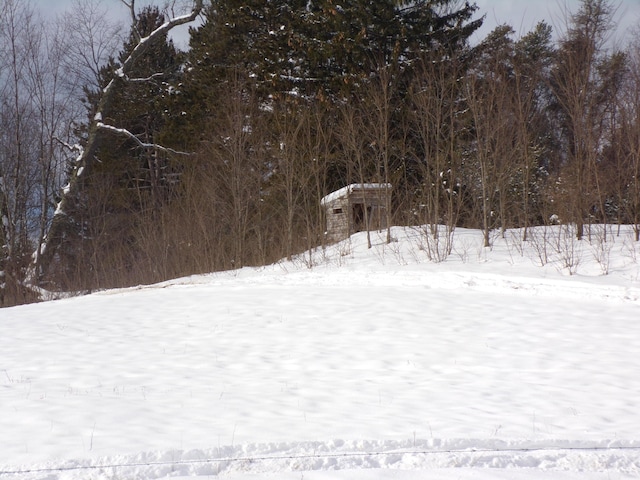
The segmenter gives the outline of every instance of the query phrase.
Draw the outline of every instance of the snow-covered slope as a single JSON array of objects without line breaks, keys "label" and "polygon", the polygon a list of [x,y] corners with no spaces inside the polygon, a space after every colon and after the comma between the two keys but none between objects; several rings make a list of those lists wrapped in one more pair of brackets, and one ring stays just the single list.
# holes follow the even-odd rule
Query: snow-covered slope
[{"label": "snow-covered slope", "polygon": [[376,233],[373,248],[368,251],[364,233],[338,245],[271,266],[180,279],[152,286],[101,292],[84,297],[0,310],[0,479],[62,479],[199,477],[304,479],[530,478],[630,478],[640,475],[640,357],[640,246],[634,244],[629,229],[574,244],[559,228],[536,231],[527,243],[519,242],[518,231],[496,238],[492,249],[484,249],[479,232],[457,230],[452,254],[441,264],[427,261],[428,243],[419,230],[395,228],[389,246]]}]

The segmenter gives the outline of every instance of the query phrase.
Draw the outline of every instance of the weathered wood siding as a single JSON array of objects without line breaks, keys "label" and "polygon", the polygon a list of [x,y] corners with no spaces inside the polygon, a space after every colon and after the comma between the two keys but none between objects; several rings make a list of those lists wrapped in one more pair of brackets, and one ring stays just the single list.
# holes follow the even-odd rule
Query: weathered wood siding
[{"label": "weathered wood siding", "polygon": [[340,198],[335,200],[326,206],[327,234],[329,241],[336,241],[339,239],[346,238],[349,234],[349,227],[350,223],[349,214],[350,211],[348,198]]},{"label": "weathered wood siding", "polygon": [[386,216],[386,209],[390,202],[391,186],[386,184],[352,184],[328,195],[322,199],[322,204],[325,208],[327,231],[326,229],[327,240],[331,242],[342,240],[359,231],[370,230],[379,230],[387,227]]}]

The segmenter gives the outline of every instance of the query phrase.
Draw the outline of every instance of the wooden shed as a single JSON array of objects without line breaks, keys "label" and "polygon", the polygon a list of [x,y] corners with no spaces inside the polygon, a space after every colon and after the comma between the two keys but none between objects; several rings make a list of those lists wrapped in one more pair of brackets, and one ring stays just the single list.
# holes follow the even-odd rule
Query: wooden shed
[{"label": "wooden shed", "polygon": [[392,184],[369,183],[348,185],[325,196],[321,201],[321,205],[325,208],[326,218],[326,230],[327,240],[331,242],[342,240],[359,231],[383,229],[387,227],[387,214],[386,210],[390,204]]}]

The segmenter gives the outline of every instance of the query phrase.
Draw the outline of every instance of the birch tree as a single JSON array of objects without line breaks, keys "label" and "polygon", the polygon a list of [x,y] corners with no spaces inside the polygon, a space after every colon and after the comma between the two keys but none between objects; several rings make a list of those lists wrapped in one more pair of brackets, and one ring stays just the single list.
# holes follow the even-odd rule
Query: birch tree
[{"label": "birch tree", "polygon": [[[144,142],[127,130],[117,125],[109,124],[104,117],[104,112],[108,112],[118,92],[128,83],[144,81],[148,79],[135,78],[132,74],[138,62],[148,53],[156,38],[164,36],[174,28],[194,21],[203,8],[203,0],[193,0],[189,11],[181,15],[174,16],[146,36],[138,36],[137,41],[129,54],[120,64],[107,84],[100,92],[95,115],[90,119],[85,140],[82,144],[75,145],[76,155],[70,169],[68,181],[62,190],[60,198],[56,205],[49,229],[31,259],[29,281],[34,284],[40,281],[65,240],[65,230],[67,226],[68,212],[81,188],[83,178],[99,159],[96,155],[100,140],[105,132],[115,133],[135,142],[140,148],[149,148],[164,152],[173,153],[171,149],[158,145]],[[121,0],[131,13],[132,18],[135,18],[135,0]]]}]

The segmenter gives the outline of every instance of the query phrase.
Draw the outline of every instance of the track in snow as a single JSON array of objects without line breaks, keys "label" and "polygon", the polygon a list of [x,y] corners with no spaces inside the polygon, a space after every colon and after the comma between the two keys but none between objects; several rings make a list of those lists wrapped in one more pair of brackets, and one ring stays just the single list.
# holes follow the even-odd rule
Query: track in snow
[{"label": "track in snow", "polygon": [[236,474],[273,474],[289,472],[309,472],[363,469],[429,470],[448,469],[535,469],[548,472],[613,472],[617,475],[636,475],[640,473],[640,442],[583,442],[559,441],[552,443],[523,441],[519,442],[462,440],[371,441],[347,441],[258,444],[224,447],[202,450],[151,452],[129,456],[107,457],[78,461],[67,461],[61,464],[50,463],[26,467],[14,466],[0,467],[0,478],[28,480],[42,479],[121,478],[147,480],[171,477],[183,477],[226,476]]}]

